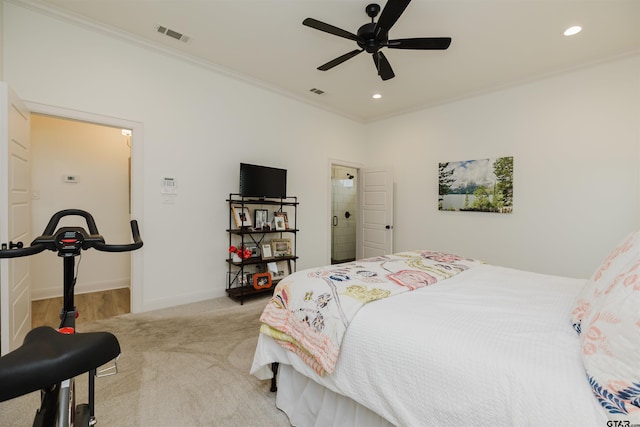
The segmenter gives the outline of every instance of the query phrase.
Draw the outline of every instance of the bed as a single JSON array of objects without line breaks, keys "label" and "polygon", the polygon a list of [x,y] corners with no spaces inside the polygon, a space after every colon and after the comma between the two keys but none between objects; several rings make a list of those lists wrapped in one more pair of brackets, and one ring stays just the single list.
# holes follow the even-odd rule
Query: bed
[{"label": "bed", "polygon": [[261,317],[262,325],[250,373],[263,380],[273,378],[273,363],[278,365],[276,406],[286,413],[293,426],[438,426],[442,425],[507,426],[605,426],[611,420],[640,423],[640,285],[635,280],[636,269],[640,272],[640,237],[634,232],[612,252],[589,280],[545,275],[491,265],[453,255],[429,251],[411,251],[293,273],[278,284]]}]

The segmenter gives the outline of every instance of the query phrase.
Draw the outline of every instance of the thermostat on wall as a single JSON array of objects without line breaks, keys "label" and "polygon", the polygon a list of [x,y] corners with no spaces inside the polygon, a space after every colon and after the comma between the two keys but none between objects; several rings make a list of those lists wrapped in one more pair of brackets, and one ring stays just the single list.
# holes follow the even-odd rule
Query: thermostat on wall
[{"label": "thermostat on wall", "polygon": [[66,174],[68,175],[63,175],[63,182],[68,183],[76,183],[80,182],[80,176],[78,175],[74,175]]}]

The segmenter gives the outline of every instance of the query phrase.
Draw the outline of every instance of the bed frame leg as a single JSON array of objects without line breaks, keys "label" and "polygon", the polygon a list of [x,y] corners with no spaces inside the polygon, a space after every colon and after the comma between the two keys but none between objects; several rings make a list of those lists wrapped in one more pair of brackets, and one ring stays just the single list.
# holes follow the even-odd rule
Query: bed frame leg
[{"label": "bed frame leg", "polygon": [[271,386],[270,390],[271,392],[275,392],[277,391],[276,378],[279,366],[279,362],[273,362],[271,365],[271,369],[273,373],[273,376],[271,382]]}]

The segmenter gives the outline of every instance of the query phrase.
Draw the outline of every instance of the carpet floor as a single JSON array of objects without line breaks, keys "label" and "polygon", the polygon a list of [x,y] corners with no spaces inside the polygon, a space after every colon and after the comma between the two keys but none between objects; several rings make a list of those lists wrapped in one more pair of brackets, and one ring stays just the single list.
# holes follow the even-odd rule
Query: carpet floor
[{"label": "carpet floor", "polygon": [[[259,332],[259,316],[266,303],[266,299],[248,300],[242,306],[226,297],[178,307],[139,314],[128,314],[80,325],[78,331],[83,332],[104,330],[114,333],[119,339],[122,351],[118,365],[119,371],[117,375],[96,379],[96,417],[99,425],[111,427],[128,426],[218,426],[267,427],[290,426],[287,416],[275,407],[275,393],[269,392],[270,382],[259,380],[249,374]],[[0,426],[30,426],[39,403],[39,391],[0,404]],[[76,378],[78,403],[86,402],[87,375]]]}]

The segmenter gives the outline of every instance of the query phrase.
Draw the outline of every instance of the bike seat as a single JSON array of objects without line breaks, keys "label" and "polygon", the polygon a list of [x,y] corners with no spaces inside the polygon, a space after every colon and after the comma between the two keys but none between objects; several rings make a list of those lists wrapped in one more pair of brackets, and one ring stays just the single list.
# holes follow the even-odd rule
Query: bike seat
[{"label": "bike seat", "polygon": [[0,358],[0,401],[4,401],[38,390],[97,368],[115,358],[120,354],[120,346],[116,337],[108,332],[97,332],[68,334],[63,334],[48,326],[42,326],[32,330],[27,334],[21,347]]}]

